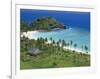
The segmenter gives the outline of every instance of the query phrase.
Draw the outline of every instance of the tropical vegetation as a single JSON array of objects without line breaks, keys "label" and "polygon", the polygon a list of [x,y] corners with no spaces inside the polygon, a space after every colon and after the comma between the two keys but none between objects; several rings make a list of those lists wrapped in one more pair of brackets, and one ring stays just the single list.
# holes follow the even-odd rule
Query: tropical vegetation
[{"label": "tropical vegetation", "polygon": [[[25,37],[21,37],[21,52],[20,59],[21,63],[20,61],[21,66],[20,64],[21,69],[27,69],[42,68],[53,68],[68,67],[76,67],[85,66],[89,66],[90,64],[90,56],[89,54],[85,54],[81,52],[72,51],[67,49],[62,48],[67,45],[64,40],[61,40],[60,42],[60,40],[56,42],[50,38],[52,41],[51,43],[48,43],[48,39],[47,38],[43,39],[44,38],[38,38],[37,40],[31,39],[31,40]],[[31,48],[37,48],[42,51],[40,52],[42,53],[40,53],[36,55],[30,55],[28,52],[28,50]],[[62,46],[60,46],[60,43],[62,43]],[[76,44],[75,45],[76,47]]]}]

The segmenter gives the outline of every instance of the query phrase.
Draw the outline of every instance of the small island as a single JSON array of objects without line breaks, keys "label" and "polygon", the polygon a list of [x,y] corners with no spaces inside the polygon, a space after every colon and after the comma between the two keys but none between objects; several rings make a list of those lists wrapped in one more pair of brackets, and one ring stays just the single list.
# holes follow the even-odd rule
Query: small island
[{"label": "small island", "polygon": [[[21,24],[21,32],[25,32],[30,30],[31,31],[36,31],[34,30],[41,32],[49,31],[53,31],[62,29],[66,29],[66,26],[62,23],[61,23],[54,18],[52,17],[41,17],[39,18],[38,18],[34,20],[29,24],[26,23],[22,21]],[[28,26],[28,27],[27,28],[27,26]]]}]

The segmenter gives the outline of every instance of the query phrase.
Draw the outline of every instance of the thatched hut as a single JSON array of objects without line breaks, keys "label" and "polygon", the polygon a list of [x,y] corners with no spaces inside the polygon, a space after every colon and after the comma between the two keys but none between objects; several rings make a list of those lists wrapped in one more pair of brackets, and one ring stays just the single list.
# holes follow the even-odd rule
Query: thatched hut
[{"label": "thatched hut", "polygon": [[37,48],[31,48],[30,50],[29,48],[28,54],[35,56],[39,54],[41,51]]}]

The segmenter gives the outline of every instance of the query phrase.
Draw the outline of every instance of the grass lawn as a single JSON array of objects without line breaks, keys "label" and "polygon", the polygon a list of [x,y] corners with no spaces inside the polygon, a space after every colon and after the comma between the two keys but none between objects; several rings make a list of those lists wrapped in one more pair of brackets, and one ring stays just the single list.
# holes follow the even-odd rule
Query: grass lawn
[{"label": "grass lawn", "polygon": [[90,55],[88,54],[84,54],[69,50],[63,50],[63,48],[60,48],[60,49],[56,46],[49,46],[45,45],[44,48],[46,49],[41,49],[42,51],[41,53],[35,56],[30,56],[32,55],[27,54],[27,51],[21,52],[20,64],[20,68],[23,69],[29,69],[44,68],[54,68],[69,67],[77,67],[86,66],[90,66]]}]

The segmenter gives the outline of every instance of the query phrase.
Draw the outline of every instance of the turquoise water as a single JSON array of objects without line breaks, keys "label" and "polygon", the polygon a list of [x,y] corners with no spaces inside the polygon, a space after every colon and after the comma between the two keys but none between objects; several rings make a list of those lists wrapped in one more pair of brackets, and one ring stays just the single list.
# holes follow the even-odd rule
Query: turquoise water
[{"label": "turquoise water", "polygon": [[82,46],[86,46],[84,45],[88,46],[88,53],[90,50],[90,32],[86,30],[79,28],[68,28],[70,29],[65,29],[56,31],[46,32],[37,32],[32,34],[33,37],[31,38],[36,39],[42,37],[43,38],[47,38],[49,40],[52,36],[52,39],[56,41],[61,40],[65,40],[66,43],[70,42],[72,39],[73,43],[74,44],[70,47],[75,47],[73,45],[76,44],[77,44],[77,47],[75,48],[82,50],[83,50],[82,47]]}]

